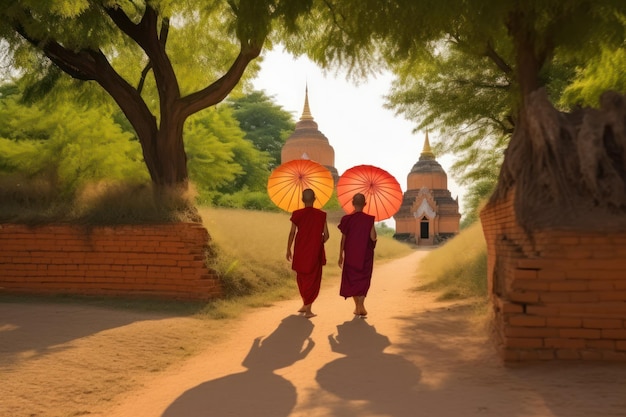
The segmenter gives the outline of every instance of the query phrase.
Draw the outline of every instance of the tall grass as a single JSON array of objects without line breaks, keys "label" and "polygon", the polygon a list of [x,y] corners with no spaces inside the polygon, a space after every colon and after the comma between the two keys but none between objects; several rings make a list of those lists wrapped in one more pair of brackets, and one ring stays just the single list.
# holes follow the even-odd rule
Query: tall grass
[{"label": "tall grass", "polygon": [[418,289],[442,291],[441,299],[479,298],[486,300],[487,284],[487,261],[486,244],[480,222],[476,222],[440,247],[429,253],[420,264],[420,272],[427,283]]},{"label": "tall grass", "polygon": [[[291,264],[286,258],[287,240],[291,225],[290,214],[248,210],[205,207],[198,209],[204,224],[213,240],[213,248],[217,256],[213,260],[213,266],[220,275],[226,294],[226,299],[211,306],[211,315],[228,316],[236,313],[237,305],[259,306],[271,304],[272,300],[297,297],[297,288],[295,282],[295,272],[291,270]],[[323,282],[328,284],[336,281],[341,271],[337,264],[340,240],[341,235],[334,220],[329,220],[330,239],[325,243],[327,263],[323,271],[324,277]],[[409,254],[412,248],[387,236],[380,236],[376,250],[376,262],[382,262]]]}]

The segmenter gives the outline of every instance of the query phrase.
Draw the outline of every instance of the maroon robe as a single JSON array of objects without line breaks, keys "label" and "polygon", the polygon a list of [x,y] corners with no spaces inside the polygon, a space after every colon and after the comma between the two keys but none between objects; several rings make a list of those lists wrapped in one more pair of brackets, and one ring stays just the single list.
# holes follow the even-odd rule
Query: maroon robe
[{"label": "maroon robe", "polygon": [[326,212],[312,207],[305,207],[305,208],[297,210],[292,213],[291,220],[297,227],[297,231],[295,237],[292,264],[292,268],[297,274],[297,282],[301,297],[305,305],[311,304],[317,297],[320,289],[322,273],[322,266],[326,264],[323,235],[324,229],[326,222]]},{"label": "maroon robe", "polygon": [[366,296],[370,286],[373,269],[374,253],[376,242],[371,239],[370,232],[374,224],[375,217],[362,212],[355,212],[351,214],[343,216],[338,227],[344,236],[344,258],[341,282],[340,295],[346,298],[356,296]]}]

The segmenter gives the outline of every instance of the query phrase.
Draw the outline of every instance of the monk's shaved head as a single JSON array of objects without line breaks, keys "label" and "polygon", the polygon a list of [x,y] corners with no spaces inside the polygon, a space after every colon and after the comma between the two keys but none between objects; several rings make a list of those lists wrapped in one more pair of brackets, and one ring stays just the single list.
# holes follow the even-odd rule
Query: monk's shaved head
[{"label": "monk's shaved head", "polygon": [[352,201],[353,206],[360,208],[361,208],[365,207],[366,203],[365,197],[362,193],[358,193],[354,195]]},{"label": "monk's shaved head", "polygon": [[302,194],[302,200],[305,204],[307,203],[311,203],[315,201],[315,194],[313,190],[311,189],[305,189]]}]

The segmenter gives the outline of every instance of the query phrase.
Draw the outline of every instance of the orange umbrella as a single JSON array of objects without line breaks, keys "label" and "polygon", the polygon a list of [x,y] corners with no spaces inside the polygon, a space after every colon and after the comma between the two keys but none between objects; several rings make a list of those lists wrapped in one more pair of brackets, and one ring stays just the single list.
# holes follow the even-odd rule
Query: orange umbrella
[{"label": "orange umbrella", "polygon": [[313,207],[320,208],[329,201],[334,189],[334,181],[332,175],[328,169],[316,162],[304,159],[297,159],[282,164],[273,170],[269,177],[267,187],[269,197],[279,208],[291,212],[304,207],[304,203],[301,200],[303,190],[310,188],[315,192],[316,200]]},{"label": "orange umbrella", "polygon": [[388,172],[380,168],[370,165],[360,165],[348,169],[339,179],[337,186],[337,195],[339,202],[346,213],[353,213],[352,198],[357,193],[363,193],[366,199],[366,205],[363,211],[368,214],[375,216],[375,221],[380,221],[392,217],[399,209],[402,203],[403,195],[400,185],[396,179]]}]

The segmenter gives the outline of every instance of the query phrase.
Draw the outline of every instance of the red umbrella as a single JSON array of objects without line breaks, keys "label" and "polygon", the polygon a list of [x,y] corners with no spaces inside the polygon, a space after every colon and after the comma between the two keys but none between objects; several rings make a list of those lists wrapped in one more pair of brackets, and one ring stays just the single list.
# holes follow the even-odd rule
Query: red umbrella
[{"label": "red umbrella", "polygon": [[388,172],[380,168],[369,165],[360,165],[348,169],[339,179],[337,186],[337,195],[339,202],[346,213],[353,213],[352,198],[356,193],[360,193],[364,194],[366,201],[366,205],[363,211],[368,214],[374,215],[376,221],[380,221],[392,217],[399,209],[402,203],[403,195],[400,185],[396,179]]},{"label": "red umbrella", "polygon": [[334,189],[334,181],[332,175],[328,169],[316,162],[305,159],[297,159],[282,164],[273,170],[268,180],[267,188],[270,199],[280,208],[289,212],[305,207],[301,199],[303,190],[309,188],[315,192],[316,200],[313,207],[320,208],[329,201]]}]

